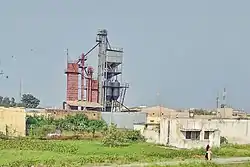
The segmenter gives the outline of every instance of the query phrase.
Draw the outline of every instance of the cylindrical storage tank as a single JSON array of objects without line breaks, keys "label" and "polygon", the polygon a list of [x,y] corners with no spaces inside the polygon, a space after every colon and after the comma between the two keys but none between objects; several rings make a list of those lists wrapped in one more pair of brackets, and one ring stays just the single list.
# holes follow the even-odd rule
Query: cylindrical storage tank
[{"label": "cylindrical storage tank", "polygon": [[106,96],[106,100],[108,100],[108,101],[112,99],[113,92],[112,89],[113,83],[109,81],[105,81]]},{"label": "cylindrical storage tank", "polygon": [[120,94],[120,82],[116,80],[117,81],[113,82],[113,100],[117,100],[119,98]]}]

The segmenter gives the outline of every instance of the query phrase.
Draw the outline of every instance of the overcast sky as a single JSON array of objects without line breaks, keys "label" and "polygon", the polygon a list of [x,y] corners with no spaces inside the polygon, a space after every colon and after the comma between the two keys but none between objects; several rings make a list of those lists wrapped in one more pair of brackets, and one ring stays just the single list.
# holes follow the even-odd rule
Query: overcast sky
[{"label": "overcast sky", "polygon": [[[96,33],[98,29],[104,28],[108,30],[110,42],[115,46],[123,47],[125,52],[124,57],[124,78],[130,85],[125,103],[130,106],[141,105],[150,105],[162,103],[166,106],[175,108],[192,107],[214,108],[216,104],[216,96],[218,91],[222,92],[225,86],[227,89],[228,101],[232,106],[250,110],[250,66],[250,17],[250,0],[180,0],[128,0],[124,1],[110,0],[101,1],[97,0],[43,0],[39,1],[29,0],[11,0],[1,2],[0,9],[0,19],[1,23],[0,30],[1,61],[0,70],[4,70],[9,79],[0,78],[0,95],[5,96],[13,96],[18,99],[20,77],[23,81],[23,93],[31,93],[38,97],[44,106],[60,106],[65,99],[66,79],[64,72],[66,64],[65,48],[69,48],[69,54],[72,59],[77,58],[81,53],[85,52],[95,44]],[[88,64],[97,65],[97,55],[94,51],[89,57]],[[156,92],[160,92],[158,98]]]}]

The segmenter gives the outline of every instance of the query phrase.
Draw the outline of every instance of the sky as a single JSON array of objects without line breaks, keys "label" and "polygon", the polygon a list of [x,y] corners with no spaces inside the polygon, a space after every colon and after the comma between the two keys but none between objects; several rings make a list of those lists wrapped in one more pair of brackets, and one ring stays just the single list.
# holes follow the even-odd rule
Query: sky
[{"label": "sky", "polygon": [[[66,77],[64,73],[66,66],[66,59],[65,48],[69,49],[70,59],[76,59],[83,52],[87,52],[95,43],[97,29],[107,29],[110,42],[113,46],[124,47],[124,57],[123,80],[130,83],[125,102],[127,106],[150,105],[161,104],[170,108],[214,108],[216,104],[216,97],[218,93],[222,93],[224,86],[227,90],[227,103],[236,108],[250,110],[250,74],[250,17],[250,0],[158,0],[152,1],[138,0],[134,1],[130,0],[123,1],[111,0],[102,1],[98,0],[44,0],[40,1],[28,0],[14,0],[10,1],[2,1],[0,7],[0,48],[0,68],[9,78],[0,77],[0,96],[12,96],[19,100],[19,84],[22,79],[22,93],[31,93],[40,99],[43,106],[61,106],[66,97]],[[97,52],[93,51],[89,56],[88,64],[96,66],[97,62]]]}]

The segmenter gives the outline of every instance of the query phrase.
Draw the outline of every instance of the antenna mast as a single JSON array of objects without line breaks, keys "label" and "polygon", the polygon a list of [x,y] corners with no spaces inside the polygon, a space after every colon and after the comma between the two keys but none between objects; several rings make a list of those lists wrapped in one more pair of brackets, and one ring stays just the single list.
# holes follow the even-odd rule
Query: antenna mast
[{"label": "antenna mast", "polygon": [[22,98],[22,81],[20,77],[20,79],[19,92],[19,96],[20,100],[19,98],[21,104]]},{"label": "antenna mast", "polygon": [[226,102],[227,104],[226,99],[226,88],[224,88],[223,95],[223,101],[224,107],[227,105]]},{"label": "antenna mast", "polygon": [[218,92],[216,99],[216,108],[219,108],[219,94]]}]

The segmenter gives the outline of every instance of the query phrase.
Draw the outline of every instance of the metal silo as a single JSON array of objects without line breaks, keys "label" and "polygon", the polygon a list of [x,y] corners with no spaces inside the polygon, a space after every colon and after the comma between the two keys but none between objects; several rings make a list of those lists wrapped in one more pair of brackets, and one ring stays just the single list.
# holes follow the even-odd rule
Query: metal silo
[{"label": "metal silo", "polygon": [[114,83],[113,81],[113,100],[117,100],[119,98],[120,94],[120,83],[117,79]]},{"label": "metal silo", "polygon": [[106,80],[104,84],[105,84],[106,90],[106,100],[111,100],[112,98],[112,97],[113,93],[112,95],[113,91],[112,92],[113,83],[111,82]]}]

